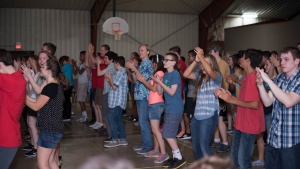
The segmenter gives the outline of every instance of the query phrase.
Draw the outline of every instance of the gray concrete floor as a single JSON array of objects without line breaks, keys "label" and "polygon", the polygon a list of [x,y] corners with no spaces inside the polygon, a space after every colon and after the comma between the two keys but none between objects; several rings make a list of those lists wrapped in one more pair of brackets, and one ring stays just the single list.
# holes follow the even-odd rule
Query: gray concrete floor
[{"label": "gray concrete floor", "polygon": [[[156,164],[152,161],[156,160],[152,158],[146,158],[141,155],[139,155],[131,148],[134,146],[139,144],[141,140],[140,131],[139,126],[134,125],[132,121],[129,121],[127,117],[122,117],[125,125],[128,142],[128,146],[124,146],[113,148],[106,148],[103,146],[106,136],[105,136],[97,131],[90,128],[88,124],[77,122],[75,121],[80,117],[81,113],[79,104],[73,103],[73,111],[76,113],[71,122],[65,122],[65,132],[63,138],[61,142],[61,154],[63,157],[64,163],[63,161],[62,169],[76,169],[90,157],[98,155],[104,155],[110,157],[124,157],[132,161],[137,169],[141,169],[162,168],[160,164]],[[20,147],[11,165],[10,169],[36,169],[36,157],[25,157],[23,152]],[[179,147],[182,154],[185,158],[187,162],[186,167],[193,162],[193,156],[191,140],[178,140]],[[213,147],[212,150],[216,155],[223,157],[228,157],[230,153],[217,153]],[[171,150],[167,144],[166,145],[168,154],[172,156]],[[132,112],[129,104],[127,107],[127,113],[129,114]],[[256,149],[254,153],[253,159],[257,159],[257,154]],[[88,104],[86,104],[87,110],[90,114],[90,109]],[[23,146],[27,144],[26,141],[23,141]],[[231,142],[231,136],[229,136],[229,142]]]}]

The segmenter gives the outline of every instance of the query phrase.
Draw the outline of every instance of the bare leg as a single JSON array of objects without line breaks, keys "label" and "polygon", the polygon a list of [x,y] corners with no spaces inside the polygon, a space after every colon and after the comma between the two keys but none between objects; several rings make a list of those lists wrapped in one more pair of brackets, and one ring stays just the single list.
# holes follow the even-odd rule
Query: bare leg
[{"label": "bare leg", "polygon": [[53,150],[50,157],[48,162],[51,169],[59,169],[58,162],[57,164],[58,155],[57,157],[58,152],[57,154],[58,151],[57,148]]},{"label": "bare leg", "polygon": [[232,129],[232,121],[233,109],[233,105],[229,105],[228,103],[227,108],[227,113],[228,125],[228,129]]},{"label": "bare leg", "polygon": [[85,103],[83,102],[79,102],[82,112],[85,111],[86,111]]},{"label": "bare leg", "polygon": [[[166,154],[165,145],[164,141],[162,137],[162,134],[159,127],[160,121],[158,120],[150,120],[151,127],[154,137],[154,149],[155,151],[159,151],[159,147],[162,154]],[[157,147],[156,145],[157,143]]]},{"label": "bare leg", "polygon": [[190,134],[191,133],[190,128],[190,120],[188,116],[187,117],[187,113],[184,113],[183,116],[184,121],[185,125],[185,132]]},{"label": "bare leg", "polygon": [[185,125],[183,115],[180,122],[181,130],[181,132],[185,132]]},{"label": "bare leg", "polygon": [[264,132],[261,133],[257,135],[257,140],[258,156],[258,160],[264,161],[264,157],[265,145],[263,137],[264,136]]},{"label": "bare leg", "polygon": [[36,126],[36,117],[32,116],[27,116],[27,120],[29,128],[29,130],[31,137],[31,144],[35,147],[33,148],[37,149],[38,133],[38,130]]},{"label": "bare leg", "polygon": [[37,149],[37,165],[39,169],[50,169],[49,162],[50,157],[52,153],[54,150],[55,149],[45,148],[38,146]]},{"label": "bare leg", "polygon": [[172,150],[173,151],[179,149],[178,147],[177,140],[174,138],[168,138],[166,139],[170,146]]},{"label": "bare leg", "polygon": [[223,117],[221,116],[219,116],[218,128],[220,132],[222,138],[222,142],[224,143],[228,143],[227,136],[226,126],[223,120]]}]

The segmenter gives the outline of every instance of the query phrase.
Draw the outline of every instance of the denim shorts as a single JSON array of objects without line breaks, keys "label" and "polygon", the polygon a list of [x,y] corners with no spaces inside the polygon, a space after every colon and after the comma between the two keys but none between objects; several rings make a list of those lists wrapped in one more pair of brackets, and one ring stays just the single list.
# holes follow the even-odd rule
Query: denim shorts
[{"label": "denim shorts", "polygon": [[63,135],[61,133],[55,132],[51,132],[43,130],[41,130],[39,134],[39,136],[38,140],[37,145],[41,147],[54,149],[60,141],[61,140]]},{"label": "denim shorts", "polygon": [[160,103],[150,104],[148,108],[149,114],[149,119],[152,120],[160,120],[162,112],[164,111],[164,102],[158,102]]}]

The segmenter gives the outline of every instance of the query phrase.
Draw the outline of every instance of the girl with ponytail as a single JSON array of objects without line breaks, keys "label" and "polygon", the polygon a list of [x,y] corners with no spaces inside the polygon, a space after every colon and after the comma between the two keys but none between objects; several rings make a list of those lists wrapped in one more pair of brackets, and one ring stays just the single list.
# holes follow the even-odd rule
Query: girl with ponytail
[{"label": "girl with ponytail", "polygon": [[41,74],[46,80],[46,86],[42,90],[40,95],[35,99],[33,99],[27,96],[26,99],[25,104],[33,110],[38,112],[37,122],[40,132],[37,144],[37,162],[38,168],[42,169],[47,168],[58,169],[57,156],[57,147],[63,135],[64,130],[64,126],[62,117],[63,109],[63,89],[61,83],[65,84],[63,78],[60,66],[58,62],[52,59],[48,59],[45,64],[41,68]]},{"label": "girl with ponytail", "polygon": [[[216,59],[211,55],[204,55],[202,48],[196,47],[195,51],[197,55],[195,61],[191,64],[189,66],[184,73],[184,77],[194,80],[198,80],[195,90],[194,96],[196,99],[196,106],[193,119],[192,117],[191,128],[192,140],[194,155],[195,160],[201,159],[205,156],[211,156],[212,154],[209,144],[215,130],[217,126],[218,120],[219,102],[218,98],[214,94],[214,89],[220,89],[222,82],[222,76],[219,69]],[[199,66],[201,72],[192,72],[195,66]]]}]

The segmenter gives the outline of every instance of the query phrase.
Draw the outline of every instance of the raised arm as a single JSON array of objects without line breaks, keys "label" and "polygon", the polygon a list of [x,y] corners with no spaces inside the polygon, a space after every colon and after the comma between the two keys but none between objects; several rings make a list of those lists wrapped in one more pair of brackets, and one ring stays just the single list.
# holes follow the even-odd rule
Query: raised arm
[{"label": "raised arm", "polygon": [[43,88],[46,86],[47,82],[45,81],[41,86],[37,85],[35,81],[31,75],[30,69],[23,65],[21,66],[24,76],[26,76],[27,77],[30,83],[37,94],[40,94],[41,93]]},{"label": "raised arm", "polygon": [[[286,108],[289,108],[297,104],[300,100],[300,96],[294,92],[287,93],[285,92],[276,85],[268,76],[262,69],[256,68],[256,71],[260,74],[262,79],[268,84],[272,92],[272,95],[279,101],[283,104],[284,104]],[[274,99],[273,97],[272,101],[272,103]]]},{"label": "raised arm", "polygon": [[199,61],[196,60],[192,62],[188,67],[183,74],[183,75],[185,78],[195,80],[196,77],[194,72],[193,71],[194,67],[199,65],[198,64]]},{"label": "raised arm", "polygon": [[91,44],[89,44],[88,47],[86,54],[86,62],[85,60],[86,67],[92,68],[93,66],[96,62],[94,55],[93,56],[94,50],[94,46]]},{"label": "raised arm", "polygon": [[96,59],[97,69],[97,76],[103,76],[105,74],[104,71],[103,72],[100,68],[101,61],[100,58],[98,58]]},{"label": "raised arm", "polygon": [[[208,76],[215,80],[216,80],[218,76],[217,74],[212,68],[209,63],[205,60],[204,55],[203,49],[202,49],[198,47],[197,48],[196,46],[195,51],[197,55],[196,57],[198,58],[202,65]],[[197,62],[197,59],[196,60]]]}]

